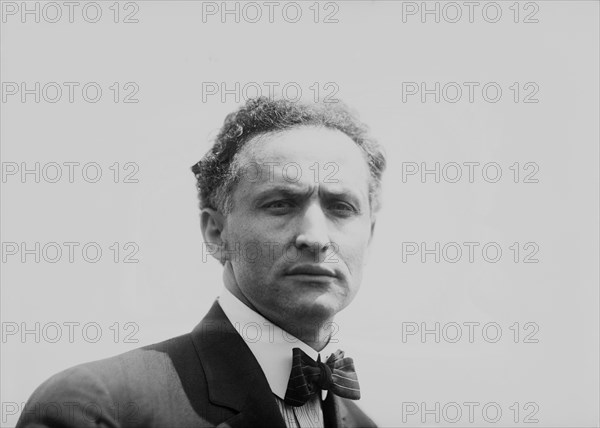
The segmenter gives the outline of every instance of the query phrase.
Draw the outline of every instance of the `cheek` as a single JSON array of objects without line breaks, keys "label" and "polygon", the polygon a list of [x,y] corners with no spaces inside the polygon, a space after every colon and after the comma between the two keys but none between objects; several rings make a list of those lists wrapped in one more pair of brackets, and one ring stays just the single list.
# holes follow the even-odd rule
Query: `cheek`
[{"label": "cheek", "polygon": [[231,252],[235,254],[235,258],[231,261],[236,274],[240,281],[254,283],[262,283],[268,279],[270,270],[273,265],[274,260],[273,251],[268,243],[273,242],[270,238],[260,231],[255,229],[252,225],[245,225],[245,226],[230,230],[226,237],[228,246]]},{"label": "cheek", "polygon": [[225,238],[230,248],[234,249],[238,246],[243,248],[245,244],[246,245],[254,239],[252,231],[256,229],[252,225],[244,226],[244,223],[238,218],[233,218],[229,223],[225,231]]},{"label": "cheek", "polygon": [[286,228],[286,224],[280,225],[274,224],[251,214],[241,215],[233,217],[227,234],[232,242],[238,242],[243,245],[246,244],[251,245],[260,244],[267,242],[276,242],[281,241],[280,232],[280,228]]},{"label": "cheek", "polygon": [[350,270],[352,274],[358,273],[362,268],[366,262],[368,251],[370,233],[369,235],[362,233],[353,234],[349,233],[341,238],[346,238],[346,240],[342,240],[339,248],[342,259],[346,264]]}]

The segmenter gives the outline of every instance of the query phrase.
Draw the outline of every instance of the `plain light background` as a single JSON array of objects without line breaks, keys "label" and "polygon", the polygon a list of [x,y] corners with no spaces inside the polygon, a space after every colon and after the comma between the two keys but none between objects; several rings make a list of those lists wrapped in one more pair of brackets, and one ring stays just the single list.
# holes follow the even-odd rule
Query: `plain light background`
[{"label": "plain light background", "polygon": [[[382,426],[438,425],[433,416],[402,416],[402,403],[414,402],[433,410],[435,404],[478,402],[473,424],[466,413],[453,425],[440,414],[440,426],[599,426],[598,317],[599,4],[594,1],[538,1],[537,23],[514,23],[511,2],[498,2],[504,14],[497,23],[487,23],[481,15],[482,1],[471,24],[466,17],[454,24],[428,16],[423,24],[419,14],[402,19],[403,2],[336,1],[338,23],[314,23],[310,2],[301,2],[304,17],[296,24],[286,22],[276,8],[275,22],[222,22],[218,15],[202,20],[202,2],[137,1],[139,23],[113,23],[109,2],[101,2],[104,15],[97,24],[86,23],[77,12],[74,23],[20,22],[20,15],[6,17],[1,29],[2,82],[98,82],[105,91],[99,103],[86,103],[77,91],[75,102],[37,103],[11,95],[1,106],[1,157],[3,163],[98,162],[104,177],[93,185],[76,176],[75,182],[39,183],[9,175],[1,187],[1,241],[5,242],[98,242],[105,252],[99,263],[86,263],[77,251],[75,262],[39,263],[10,255],[2,265],[1,316],[3,327],[98,322],[104,336],[96,343],[89,343],[76,328],[74,342],[69,344],[66,326],[58,343],[17,335],[3,337],[1,357],[2,426],[14,426],[19,415],[8,414],[13,402],[20,406],[44,379],[72,365],[113,355],[188,332],[200,321],[222,288],[220,264],[203,259],[194,178],[189,169],[207,151],[226,114],[238,107],[233,96],[202,99],[202,82],[223,82],[230,88],[250,82],[296,82],[309,97],[311,85],[332,82],[340,89],[335,96],[355,108],[387,151],[389,165],[384,177],[384,205],[378,219],[372,253],[358,298],[338,318],[340,344],[355,360],[363,391],[362,408]],[[474,182],[421,182],[417,175],[402,181],[402,163],[497,162],[504,172],[499,183],[487,183],[478,172]],[[472,264],[464,257],[456,264],[413,256],[402,262],[402,242],[467,242],[497,242],[504,251],[499,263],[487,263],[478,251]],[[472,103],[465,96],[455,103],[414,96],[402,101],[402,82],[481,83],[496,82],[504,91],[498,103],[485,102],[479,88]],[[488,343],[477,329],[474,341],[420,340],[418,335],[402,340],[403,325],[424,323],[431,329],[435,323],[498,322],[503,334],[498,343]],[[539,164],[538,183],[514,183],[509,168],[514,162]],[[139,164],[138,183],[113,183],[110,167],[114,162]],[[136,82],[139,104],[113,103],[109,85]],[[109,245],[136,242],[139,264],[113,263]],[[538,103],[514,103],[509,85],[536,82]],[[536,242],[538,263],[514,263],[509,245]],[[511,324],[536,323],[538,343],[514,343]],[[495,424],[485,422],[480,409],[487,403],[498,403],[503,417]],[[136,343],[124,343],[125,322],[137,323]],[[522,423],[534,407],[538,424]],[[118,321],[121,336],[115,344],[111,327]],[[510,408],[516,401],[521,408],[517,423]]]}]

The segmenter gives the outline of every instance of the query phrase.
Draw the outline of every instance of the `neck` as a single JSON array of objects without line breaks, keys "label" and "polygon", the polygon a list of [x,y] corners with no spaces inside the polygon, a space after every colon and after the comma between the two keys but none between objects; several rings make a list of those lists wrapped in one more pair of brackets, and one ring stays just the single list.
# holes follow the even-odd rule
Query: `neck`
[{"label": "neck", "polygon": [[334,329],[333,319],[318,323],[313,320],[305,323],[300,323],[296,320],[290,324],[283,321],[276,324],[281,328],[298,339],[305,343],[318,352],[324,349],[327,344],[328,344]]},{"label": "neck", "polygon": [[331,336],[335,331],[335,325],[332,317],[325,319],[316,319],[310,316],[303,319],[284,317],[270,316],[257,309],[242,292],[237,283],[233,274],[230,263],[226,262],[223,277],[225,286],[234,296],[248,307],[282,329],[290,335],[305,343],[318,352],[325,348],[329,341]]}]

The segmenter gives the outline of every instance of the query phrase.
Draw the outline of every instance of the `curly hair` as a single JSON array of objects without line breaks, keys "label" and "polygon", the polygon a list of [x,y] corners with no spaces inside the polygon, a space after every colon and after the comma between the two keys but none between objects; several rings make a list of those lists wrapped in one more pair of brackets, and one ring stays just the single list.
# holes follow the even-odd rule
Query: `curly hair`
[{"label": "curly hair", "polygon": [[306,103],[294,102],[283,99],[272,99],[265,97],[257,97],[249,100],[236,111],[227,115],[212,147],[202,159],[190,168],[195,175],[200,208],[213,208],[227,215],[232,209],[232,194],[240,176],[240,166],[236,160],[237,155],[248,141],[255,137],[273,132],[277,132],[303,126],[319,126],[341,131],[353,140],[363,152],[370,171],[371,179],[369,185],[369,200],[372,212],[376,212],[380,208],[381,178],[386,166],[385,154],[381,146],[373,139],[368,136],[368,128],[342,103]]}]

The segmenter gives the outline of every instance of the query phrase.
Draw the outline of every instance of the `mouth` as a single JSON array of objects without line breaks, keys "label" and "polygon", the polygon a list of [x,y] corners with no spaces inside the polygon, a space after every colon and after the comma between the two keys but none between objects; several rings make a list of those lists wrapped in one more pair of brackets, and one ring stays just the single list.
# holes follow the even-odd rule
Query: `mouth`
[{"label": "mouth", "polygon": [[336,271],[328,267],[325,267],[321,265],[307,264],[303,264],[301,265],[297,265],[288,270],[285,275],[299,278],[302,277],[308,279],[330,279],[339,277]]}]

